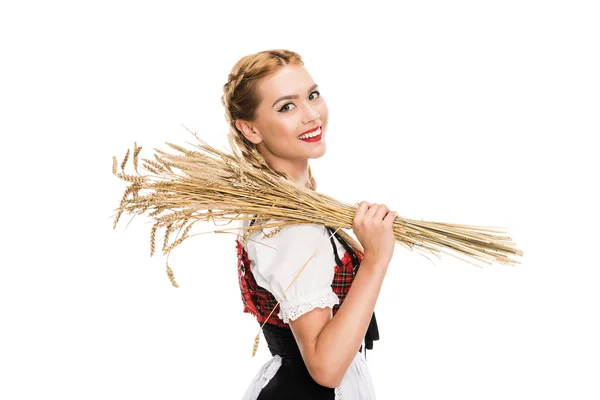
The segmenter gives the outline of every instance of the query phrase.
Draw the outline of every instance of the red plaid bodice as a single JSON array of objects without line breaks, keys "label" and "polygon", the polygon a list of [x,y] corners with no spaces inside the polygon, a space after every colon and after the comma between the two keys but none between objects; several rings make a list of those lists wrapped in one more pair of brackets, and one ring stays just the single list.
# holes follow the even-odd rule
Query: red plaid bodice
[{"label": "red plaid bodice", "polygon": [[[250,261],[246,250],[237,238],[236,243],[238,262],[238,277],[243,305],[243,311],[254,315],[260,323],[266,322],[280,327],[289,329],[289,324],[285,323],[278,317],[279,309],[276,298],[267,290],[257,284],[250,267]],[[345,299],[353,280],[364,255],[363,253],[350,247],[342,238],[335,234],[335,236],[345,248],[345,252],[340,259],[337,247],[332,236],[331,241],[336,261],[334,277],[331,285],[332,289],[341,302],[333,307],[332,311],[334,316]]]}]

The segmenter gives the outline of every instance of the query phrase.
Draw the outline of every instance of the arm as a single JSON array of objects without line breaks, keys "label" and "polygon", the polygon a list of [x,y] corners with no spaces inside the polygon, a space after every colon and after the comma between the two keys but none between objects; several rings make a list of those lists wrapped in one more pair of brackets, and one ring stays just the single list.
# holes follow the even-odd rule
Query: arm
[{"label": "arm", "polygon": [[335,316],[331,317],[331,308],[317,308],[290,322],[290,326],[296,339],[306,365],[313,379],[322,386],[333,387],[338,386],[361,344],[369,324],[378,297],[385,273],[383,266],[374,265],[377,261],[365,255],[360,268],[345,299]]},{"label": "arm", "polygon": [[384,205],[372,207],[364,201],[357,209],[353,228],[365,250],[365,255],[346,298],[333,319],[331,308],[315,308],[289,324],[295,337],[308,370],[314,380],[321,385],[332,388],[338,386],[357,352],[368,327],[395,244],[392,227],[396,213],[389,211]]}]

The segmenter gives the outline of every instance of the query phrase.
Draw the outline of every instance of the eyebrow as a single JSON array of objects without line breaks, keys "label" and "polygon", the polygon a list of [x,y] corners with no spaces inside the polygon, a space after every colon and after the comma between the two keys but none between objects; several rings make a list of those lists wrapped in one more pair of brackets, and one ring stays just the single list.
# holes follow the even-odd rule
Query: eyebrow
[{"label": "eyebrow", "polygon": [[[295,99],[299,97],[298,95],[287,95],[279,98],[273,103],[272,107],[276,105],[279,102],[283,100],[291,99]],[[309,93],[319,86],[317,84],[313,84],[309,89],[308,91]]]}]

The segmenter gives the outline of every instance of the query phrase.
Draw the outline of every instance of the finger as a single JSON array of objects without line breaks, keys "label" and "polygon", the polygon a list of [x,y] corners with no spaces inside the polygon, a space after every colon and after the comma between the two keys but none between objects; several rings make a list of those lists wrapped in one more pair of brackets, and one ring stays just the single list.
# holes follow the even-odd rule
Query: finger
[{"label": "finger", "polygon": [[388,212],[389,212],[389,208],[384,204],[382,204],[378,209],[374,217],[375,220],[378,221],[383,221],[383,220]]},{"label": "finger", "polygon": [[357,209],[356,207],[355,215],[364,215],[370,205],[371,204],[365,201],[361,201],[358,205]]},{"label": "finger", "polygon": [[375,203],[368,208],[368,209],[365,214],[365,219],[370,219],[374,217],[379,207],[379,204]]},{"label": "finger", "polygon": [[383,221],[384,221],[384,224],[393,224],[393,223],[398,215],[397,212],[393,211],[390,211],[385,217]]},{"label": "finger", "polygon": [[360,202],[356,210],[355,211],[354,220],[353,218],[354,225],[358,224],[358,222],[362,220],[369,206],[369,203],[365,201],[361,201],[363,202]]}]

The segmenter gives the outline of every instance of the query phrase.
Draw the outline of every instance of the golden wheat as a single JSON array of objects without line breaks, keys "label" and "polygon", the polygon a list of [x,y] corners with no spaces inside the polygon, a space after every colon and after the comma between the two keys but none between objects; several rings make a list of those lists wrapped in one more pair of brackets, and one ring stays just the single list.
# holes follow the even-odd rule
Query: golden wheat
[{"label": "golden wheat", "polygon": [[127,151],[121,164],[121,169],[124,173],[124,169],[128,160],[129,155],[130,153],[130,149],[127,149]]},{"label": "golden wheat", "polygon": [[134,148],[133,157],[134,169],[137,173],[138,171],[138,156],[142,148],[141,146],[138,147],[136,142],[134,142]]},{"label": "golden wheat", "polygon": [[169,265],[167,264],[166,268],[168,277],[171,282],[173,286],[178,288],[179,286],[175,280],[173,272]]},{"label": "golden wheat", "polygon": [[[240,226],[226,227],[233,221],[257,219],[255,225],[247,228],[241,239],[246,240],[250,232],[266,228],[276,228],[275,232],[286,226],[305,223],[317,223],[334,228],[351,229],[356,207],[303,187],[271,170],[255,168],[237,154],[224,152],[209,145],[194,134],[197,140],[192,149],[170,143],[166,143],[175,153],[154,149],[154,160],[143,158],[144,163],[137,169],[137,158],[142,148],[134,143],[133,159],[135,175],[125,173],[125,168],[130,152],[129,148],[121,164],[122,173],[117,171],[117,158],[113,156],[112,173],[129,184],[116,211],[114,228],[123,212],[137,215],[146,214],[154,220],[151,235],[151,256],[155,252],[156,230],[164,228],[163,254],[167,254],[186,239],[197,235],[189,233],[192,225],[199,221],[212,223],[219,228],[210,232],[236,234]],[[432,255],[439,258],[442,252],[474,265],[498,263],[512,266],[520,263],[515,257],[524,255],[505,233],[504,228],[454,224],[410,219],[398,216],[392,224],[397,243],[425,256]],[[340,229],[352,246],[362,250],[360,243]],[[169,244],[170,234],[180,228],[173,242]],[[171,268],[167,266],[169,278],[176,287]]]},{"label": "golden wheat", "polygon": [[151,246],[150,252],[150,256],[154,256],[153,255],[155,251],[156,233],[160,223],[158,222],[157,222],[153,224],[151,231],[150,248]]}]

